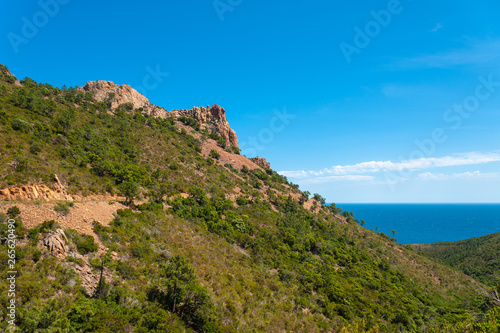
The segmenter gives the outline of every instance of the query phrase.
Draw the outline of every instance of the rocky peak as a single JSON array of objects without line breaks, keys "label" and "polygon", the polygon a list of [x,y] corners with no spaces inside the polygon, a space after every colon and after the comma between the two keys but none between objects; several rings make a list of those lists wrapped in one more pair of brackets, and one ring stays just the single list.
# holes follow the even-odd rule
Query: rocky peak
[{"label": "rocky peak", "polygon": [[10,71],[9,69],[5,67],[6,68],[0,68],[0,72],[3,74],[10,76],[14,76]]},{"label": "rocky peak", "polygon": [[214,105],[205,107],[194,107],[188,110],[174,110],[169,113],[173,116],[178,117],[182,116],[186,117],[190,117],[198,121],[203,129],[207,129],[210,133],[216,133],[232,145],[238,147],[238,140],[235,131],[231,129],[225,115],[225,109],[215,103]]},{"label": "rocky peak", "polygon": [[260,158],[257,156],[250,159],[256,164],[266,169],[270,169],[271,167],[270,163],[264,158]]},{"label": "rocky peak", "polygon": [[92,92],[95,100],[102,102],[109,102],[113,110],[122,104],[131,103],[134,109],[143,109],[143,113],[154,116],[165,118],[167,113],[165,109],[161,108],[150,103],[148,99],[130,86],[126,84],[122,85],[117,85],[115,82],[100,80],[98,81],[88,81],[86,85],[77,89],[83,92]]},{"label": "rocky peak", "polygon": [[147,98],[128,85],[118,85],[113,82],[99,80],[101,81],[90,81],[83,87],[77,89],[83,92],[92,92],[95,100],[110,103],[112,111],[122,104],[131,103],[135,109],[143,108],[143,113],[153,116],[162,118],[169,117],[192,117],[200,123],[201,128],[206,129],[211,133],[216,133],[232,145],[238,147],[238,141],[235,131],[231,129],[226,118],[224,109],[215,103],[212,107],[194,107],[188,110],[173,110],[169,112],[162,108],[151,104]]}]

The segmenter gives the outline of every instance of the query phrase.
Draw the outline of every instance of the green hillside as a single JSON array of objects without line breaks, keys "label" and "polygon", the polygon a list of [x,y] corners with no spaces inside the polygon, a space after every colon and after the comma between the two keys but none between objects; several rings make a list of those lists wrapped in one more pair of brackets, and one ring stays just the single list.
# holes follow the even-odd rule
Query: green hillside
[{"label": "green hillside", "polygon": [[424,254],[456,269],[489,286],[494,286],[499,283],[500,275],[500,232],[488,235],[454,242],[446,242],[414,245],[414,248]]},{"label": "green hillside", "polygon": [[[62,90],[27,78],[18,82],[2,66],[0,81],[0,189],[39,184],[54,188],[54,174],[58,175],[68,194],[91,197],[120,194],[129,208],[119,210],[110,225],[94,221],[94,231],[99,240],[75,230],[66,230],[68,253],[63,259],[55,257],[42,242],[58,228],[57,221],[48,221],[31,229],[24,228],[20,213],[14,207],[1,217],[0,230],[2,238],[8,235],[7,217],[15,218],[18,243],[16,254],[17,284],[16,302],[17,314],[16,323],[20,332],[496,332],[500,319],[500,312],[482,293],[487,287],[465,275],[414,252],[411,248],[396,243],[387,236],[365,229],[333,205],[324,207],[318,194],[311,208],[303,204],[309,196],[271,169],[236,167],[229,161],[222,161],[221,154],[233,154],[234,160],[244,158],[217,136],[203,131],[193,119],[155,118],[144,115],[126,104],[111,111],[107,102],[97,102],[90,93],[84,94],[72,88]],[[7,326],[8,283],[4,278],[0,283],[1,330]],[[99,277],[102,268],[104,278],[92,294],[85,289],[81,268],[88,265],[91,276]],[[75,209],[70,202],[53,203],[61,216]],[[0,267],[7,272],[8,253],[6,243],[0,248]],[[19,206],[37,208],[41,202],[19,201]],[[202,154],[204,145],[216,147],[208,154]]]}]

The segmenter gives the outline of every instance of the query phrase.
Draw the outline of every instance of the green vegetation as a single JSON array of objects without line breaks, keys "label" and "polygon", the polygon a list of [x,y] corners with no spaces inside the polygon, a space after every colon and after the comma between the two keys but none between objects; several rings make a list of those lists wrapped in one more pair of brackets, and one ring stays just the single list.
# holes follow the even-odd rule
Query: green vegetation
[{"label": "green vegetation", "polygon": [[69,207],[73,207],[75,203],[71,202],[58,202],[55,207],[54,205],[54,210],[59,213],[65,215],[67,215],[69,212]]},{"label": "green vegetation", "polygon": [[[94,222],[94,232],[108,252],[100,257],[95,238],[70,229],[66,230],[70,255],[58,260],[40,243],[44,235],[60,227],[52,220],[29,230],[24,229],[17,210],[12,209],[8,215],[16,218],[16,232],[19,239],[27,239],[16,251],[19,291],[17,295],[18,326],[23,332],[274,332],[279,331],[330,332],[494,332],[500,314],[490,298],[481,295],[484,285],[392,241],[389,236],[362,228],[352,212],[343,211],[334,205],[324,206],[324,197],[314,194],[313,214],[301,204],[311,196],[272,170],[241,168],[213,163],[216,158],[201,155],[201,144],[184,126],[199,132],[199,125],[188,118],[180,119],[182,130],[176,120],[147,117],[128,104],[109,111],[109,102],[96,102],[91,94],[84,94],[73,88],[59,89],[27,79],[22,80],[23,87],[14,86],[4,75],[0,79],[0,149],[0,188],[43,182],[52,187],[55,173],[73,194],[121,193],[130,209],[120,210],[109,225]],[[87,264],[100,279],[95,291],[87,292],[76,269]],[[0,269],[7,270],[7,249],[4,243],[0,249]],[[0,311],[6,314],[7,293],[0,293]],[[232,150],[218,135],[209,135],[222,147]],[[63,213],[70,209],[69,203],[58,203],[55,209]],[[2,216],[0,234],[4,238],[8,229]],[[0,281],[0,290],[8,290],[6,279]],[[0,329],[5,329],[6,321],[1,317]]]},{"label": "green vegetation", "polygon": [[457,269],[483,283],[490,286],[495,286],[500,276],[500,233],[495,233],[490,235],[453,242],[444,242],[428,244],[422,244],[414,245],[414,249],[421,253],[437,260],[442,263]]},{"label": "green vegetation", "polygon": [[93,236],[83,234],[79,234],[76,230],[70,229],[69,229],[65,231],[67,236],[75,245],[78,252],[82,254],[86,254],[88,253],[97,251],[98,247],[95,241]]}]

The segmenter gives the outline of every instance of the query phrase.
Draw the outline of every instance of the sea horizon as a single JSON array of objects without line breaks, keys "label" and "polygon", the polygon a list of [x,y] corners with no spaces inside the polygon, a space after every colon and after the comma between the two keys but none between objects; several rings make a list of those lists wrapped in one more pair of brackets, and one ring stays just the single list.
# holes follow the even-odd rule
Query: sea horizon
[{"label": "sea horizon", "polygon": [[394,236],[400,244],[419,244],[455,241],[484,236],[489,234],[500,232],[500,203],[335,203],[336,207],[354,213],[354,218],[365,221],[365,228],[373,230],[377,227],[385,234],[392,236],[392,229],[398,233]]}]

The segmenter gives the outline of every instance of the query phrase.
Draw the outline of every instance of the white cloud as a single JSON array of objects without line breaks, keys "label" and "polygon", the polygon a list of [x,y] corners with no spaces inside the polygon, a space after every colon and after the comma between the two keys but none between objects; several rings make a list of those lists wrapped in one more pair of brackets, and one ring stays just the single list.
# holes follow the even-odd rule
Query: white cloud
[{"label": "white cloud", "polygon": [[309,178],[302,182],[302,183],[307,184],[311,184],[322,183],[338,181],[344,181],[361,182],[363,181],[368,182],[372,182],[375,178],[374,176],[358,175],[344,175],[340,176],[327,176],[313,177]]},{"label": "white cloud", "polygon": [[496,40],[490,41],[474,42],[469,44],[466,48],[432,54],[423,55],[399,60],[389,66],[391,67],[404,68],[444,68],[453,66],[468,65],[474,65],[486,63],[498,58],[499,57],[500,41]]},{"label": "white cloud", "polygon": [[353,165],[339,165],[317,171],[307,171],[303,170],[295,171],[281,171],[280,174],[292,178],[309,178],[329,176],[350,175],[355,175],[371,173],[384,172],[413,171],[431,168],[482,164],[500,161],[500,153],[495,152],[489,153],[472,152],[437,158],[433,157],[408,160],[398,162],[386,161],[374,161],[364,162]]},{"label": "white cloud", "polygon": [[426,181],[433,180],[441,181],[444,180],[455,180],[478,179],[483,179],[500,178],[500,173],[496,172],[482,173],[479,171],[475,171],[473,172],[468,172],[448,174],[438,173],[425,172],[418,175],[419,179]]},{"label": "white cloud", "polygon": [[441,23],[437,23],[436,27],[435,27],[429,31],[436,32],[440,29],[444,28],[444,27]]}]

